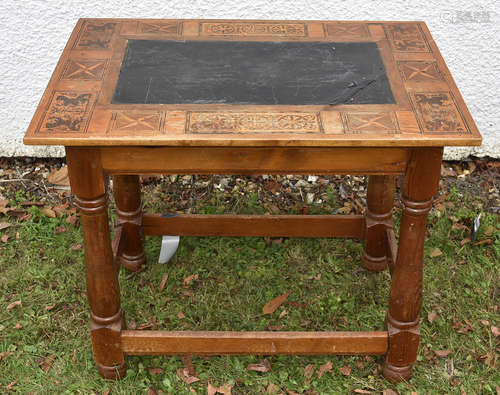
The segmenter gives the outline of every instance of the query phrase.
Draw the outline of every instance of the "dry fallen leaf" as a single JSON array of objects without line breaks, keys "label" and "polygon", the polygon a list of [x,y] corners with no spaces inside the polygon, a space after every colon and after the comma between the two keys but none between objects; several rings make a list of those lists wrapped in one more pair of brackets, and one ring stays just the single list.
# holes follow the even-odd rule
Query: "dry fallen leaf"
[{"label": "dry fallen leaf", "polygon": [[271,367],[270,362],[266,359],[262,360],[261,361],[261,362],[257,364],[250,364],[247,366],[247,370],[261,372],[266,372],[270,371]]},{"label": "dry fallen leaf", "polygon": [[158,393],[155,388],[151,386],[152,387],[149,387],[148,391],[148,395],[158,395]]},{"label": "dry fallen leaf", "polygon": [[46,207],[45,207],[41,210],[44,215],[50,218],[56,218],[56,214],[55,211],[50,208]]},{"label": "dry fallen leaf", "polygon": [[52,310],[55,306],[55,304],[53,304],[45,306],[45,310],[48,311]]},{"label": "dry fallen leaf", "polygon": [[9,201],[7,200],[0,200],[0,214],[6,214],[12,209],[5,207],[8,205]]},{"label": "dry fallen leaf", "polygon": [[430,323],[434,322],[437,317],[437,313],[433,311],[430,311],[429,313],[428,311],[427,318]]},{"label": "dry fallen leaf", "polygon": [[472,326],[469,324],[467,320],[465,320],[465,324],[458,322],[451,327],[455,330],[456,330],[456,332],[463,334],[467,334],[468,332],[473,330]]},{"label": "dry fallen leaf", "polygon": [[315,369],[314,365],[312,364],[308,364],[304,369],[304,375],[306,379],[307,379],[311,378],[314,373]]},{"label": "dry fallen leaf", "polygon": [[7,243],[9,238],[9,236],[7,235],[3,235],[0,239],[3,243]]},{"label": "dry fallen leaf", "polygon": [[12,381],[11,383],[6,386],[6,389],[10,391],[10,389],[11,391],[16,384],[17,384],[17,379],[16,381]]},{"label": "dry fallen leaf", "polygon": [[177,315],[179,319],[184,319],[185,317],[185,316],[180,310]]},{"label": "dry fallen leaf", "polygon": [[372,392],[370,391],[365,390],[361,389],[354,389],[353,393],[354,391],[354,393],[365,394],[372,394]]},{"label": "dry fallen leaf", "polygon": [[438,248],[437,247],[431,252],[430,257],[437,257],[442,255],[442,251]]},{"label": "dry fallen leaf", "polygon": [[494,231],[494,227],[492,225],[488,225],[490,226],[487,226],[483,233],[484,233],[484,235],[488,236],[492,236],[492,235]]},{"label": "dry fallen leaf", "polygon": [[108,388],[106,389],[105,390],[102,394],[103,395],[109,395],[110,393],[110,389]]},{"label": "dry fallen leaf", "polygon": [[22,328],[22,324],[21,326],[20,322],[17,322],[15,326],[13,326],[13,329],[20,329]]},{"label": "dry fallen leaf", "polygon": [[149,369],[148,367],[148,372],[152,375],[156,375],[161,374],[163,373],[163,369],[158,367],[154,368],[150,367]]},{"label": "dry fallen leaf", "polygon": [[454,168],[449,167],[447,168],[443,165],[441,165],[441,176],[451,176],[453,177],[457,175],[453,169]]},{"label": "dry fallen leaf", "polygon": [[319,379],[320,378],[321,378],[324,373],[332,371],[333,366],[331,361],[328,361],[328,362],[320,366],[320,367],[317,374]]},{"label": "dry fallen leaf", "polygon": [[67,228],[64,226],[59,226],[55,228],[54,233],[56,234],[58,234],[62,233],[67,232]]},{"label": "dry fallen leaf", "polygon": [[399,393],[391,389],[385,389],[382,391],[382,395],[399,395]]},{"label": "dry fallen leaf", "polygon": [[184,279],[183,284],[186,286],[190,284],[193,280],[198,280],[199,276],[198,274],[194,274],[189,276]]},{"label": "dry fallen leaf", "polygon": [[493,243],[493,239],[489,238],[488,238],[486,239],[485,239],[478,241],[474,243],[475,246],[488,245]]},{"label": "dry fallen leaf", "polygon": [[11,226],[11,224],[7,222],[0,222],[0,230],[1,230],[5,229]]},{"label": "dry fallen leaf", "polygon": [[284,325],[270,325],[266,328],[270,331],[281,331],[284,327]]},{"label": "dry fallen leaf", "polygon": [[77,251],[82,250],[82,244],[75,244],[71,246],[71,250]]},{"label": "dry fallen leaf", "polygon": [[478,359],[479,360],[483,361],[485,365],[486,365],[490,368],[494,368],[495,366],[496,361],[495,354],[493,349],[491,349],[488,353],[479,356]]},{"label": "dry fallen leaf", "polygon": [[22,306],[22,301],[20,300],[16,300],[18,301],[15,301],[9,304],[6,308],[6,310],[10,310],[17,306],[23,307]]},{"label": "dry fallen leaf", "polygon": [[266,394],[271,395],[277,395],[280,388],[276,385],[270,382],[266,390]]},{"label": "dry fallen leaf", "polygon": [[231,391],[232,387],[228,385],[217,387],[216,387],[209,383],[207,389],[207,395],[214,395],[218,393],[225,395],[231,395]]},{"label": "dry fallen leaf", "polygon": [[168,278],[168,274],[166,272],[163,276],[163,277],[160,283],[158,288],[159,292],[162,292],[166,284]]},{"label": "dry fallen leaf", "polygon": [[465,246],[463,245],[467,244],[471,242],[471,239],[467,237],[468,238],[464,238],[462,241],[461,239],[460,246]]},{"label": "dry fallen leaf", "polygon": [[286,293],[279,296],[275,298],[269,302],[265,305],[264,306],[262,310],[263,314],[271,314],[286,300],[290,293]]},{"label": "dry fallen leaf", "polygon": [[451,350],[435,350],[434,352],[436,355],[437,356],[441,358],[446,358],[451,352]]},{"label": "dry fallen leaf", "polygon": [[54,185],[65,186],[69,186],[70,184],[68,174],[68,170],[67,166],[64,166],[59,169],[55,169],[51,171],[47,178],[47,179],[50,183]]},{"label": "dry fallen leaf", "polygon": [[66,218],[65,222],[71,225],[76,227],[78,224],[78,217],[75,215],[71,215]]},{"label": "dry fallen leaf", "polygon": [[53,354],[49,356],[44,358],[38,362],[38,364],[43,371],[46,372],[51,369],[52,366],[55,360],[55,355]]},{"label": "dry fallen leaf", "polygon": [[26,219],[27,213],[27,212],[23,210],[13,209],[9,209],[7,214],[9,217],[16,218],[20,220],[24,220],[25,217]]},{"label": "dry fallen leaf", "polygon": [[196,374],[194,366],[192,362],[192,355],[181,355],[180,358],[185,368],[187,368],[190,375],[192,376],[196,376]]},{"label": "dry fallen leaf", "polygon": [[500,336],[500,328],[496,327],[497,326],[492,326],[491,329],[492,334],[495,336]]},{"label": "dry fallen leaf", "polygon": [[352,204],[349,202],[344,202],[344,206],[343,207],[338,209],[337,212],[343,214],[349,214],[352,210]]},{"label": "dry fallen leaf", "polygon": [[189,373],[189,369],[187,368],[181,368],[177,369],[177,376],[184,382],[189,385],[200,380],[200,379],[194,376],[191,376]]},{"label": "dry fallen leaf", "polygon": [[339,369],[340,373],[345,376],[349,376],[350,375],[352,371],[352,367],[350,365],[346,365],[340,368]]}]

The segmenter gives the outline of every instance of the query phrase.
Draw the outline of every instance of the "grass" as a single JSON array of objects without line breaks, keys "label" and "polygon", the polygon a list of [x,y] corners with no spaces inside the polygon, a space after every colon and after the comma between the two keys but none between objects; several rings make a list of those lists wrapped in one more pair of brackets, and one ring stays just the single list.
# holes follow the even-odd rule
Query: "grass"
[{"label": "grass", "polygon": [[[429,218],[429,236],[425,246],[424,291],[421,331],[421,346],[412,381],[391,385],[380,375],[381,357],[345,356],[267,356],[272,368],[267,374],[246,370],[249,363],[258,363],[263,357],[243,356],[194,357],[193,362],[199,382],[189,386],[179,379],[175,371],[184,365],[179,357],[129,357],[127,377],[122,381],[110,382],[99,377],[93,363],[88,331],[88,309],[85,292],[83,251],[72,248],[82,242],[81,228],[67,225],[64,216],[49,219],[38,207],[30,207],[31,220],[19,222],[9,220],[13,225],[0,233],[10,238],[0,245],[0,392],[11,392],[42,394],[100,394],[109,389],[112,394],[148,393],[150,388],[170,394],[206,393],[208,384],[232,386],[232,394],[261,394],[273,383],[282,392],[333,394],[351,393],[357,389],[378,393],[387,388],[403,393],[496,393],[500,384],[498,367],[499,343],[491,328],[499,326],[499,293],[500,223],[496,214],[484,214],[477,240],[492,239],[490,244],[461,243],[467,233],[453,224],[469,224],[480,209],[473,204],[474,197],[449,194],[440,211],[433,210]],[[151,264],[145,271],[134,275],[122,270],[120,274],[122,304],[130,326],[172,330],[266,330],[269,326],[292,330],[383,330],[390,283],[389,273],[368,273],[360,267],[361,246],[357,241],[322,239],[286,239],[267,242],[262,238],[198,238],[184,237],[173,259],[166,265]],[[254,193],[238,198],[237,212],[266,212]],[[197,212],[225,212],[224,201],[216,195],[195,207]],[[282,293],[290,293],[288,300],[271,315],[262,315],[262,305]],[[159,253],[160,238],[146,238],[146,252],[150,263],[154,263]],[[333,369],[318,379],[316,372],[327,361],[332,361]],[[309,380],[304,375],[304,368],[311,363],[316,371]],[[157,288],[166,272],[169,280],[161,293]],[[22,194],[10,197],[12,205],[26,199]],[[197,273],[199,278],[184,286],[184,278]],[[162,209],[161,199],[152,199],[152,208]],[[434,351],[450,350],[448,356],[438,357]],[[312,205],[308,213],[319,213],[322,209]],[[18,300],[23,303],[8,310],[7,305]],[[148,368],[161,368],[161,374],[152,374]],[[59,226],[66,226],[67,231],[56,234]],[[332,206],[337,204],[334,196],[329,196]],[[400,213],[397,209],[395,216],[397,224]]]}]

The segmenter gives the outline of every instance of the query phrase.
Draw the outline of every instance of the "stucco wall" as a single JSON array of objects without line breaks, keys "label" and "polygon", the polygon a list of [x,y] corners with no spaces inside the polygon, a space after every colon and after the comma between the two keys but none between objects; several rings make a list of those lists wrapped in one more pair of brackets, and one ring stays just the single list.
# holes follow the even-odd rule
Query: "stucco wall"
[{"label": "stucco wall", "polygon": [[22,144],[22,137],[73,27],[79,17],[203,18],[291,19],[370,20],[424,20],[428,25],[484,138],[482,147],[446,149],[446,157],[450,159],[461,159],[470,155],[500,157],[500,116],[499,105],[500,85],[498,81],[500,70],[500,1],[456,1],[452,3],[433,0],[422,2],[398,0],[389,1],[361,0],[340,1],[324,0],[295,1],[275,0],[207,0],[203,1],[185,0],[177,1],[161,0],[53,1],[31,0],[20,1],[4,0],[0,2],[0,72],[0,156],[60,156],[64,154],[62,149],[57,147],[27,147]]}]

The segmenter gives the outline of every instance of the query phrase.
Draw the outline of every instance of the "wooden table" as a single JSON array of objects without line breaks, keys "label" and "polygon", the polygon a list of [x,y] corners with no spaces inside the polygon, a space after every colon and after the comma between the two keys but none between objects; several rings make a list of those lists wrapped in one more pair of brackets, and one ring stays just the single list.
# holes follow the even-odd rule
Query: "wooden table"
[{"label": "wooden table", "polygon": [[[443,146],[479,145],[482,138],[424,22],[380,22],[195,20],[80,19],[74,29],[24,138],[25,145],[65,145],[72,190],[81,215],[85,245],[87,293],[91,310],[90,327],[94,358],[103,378],[120,378],[125,374],[125,354],[385,354],[384,376],[394,381],[408,379],[416,359],[420,335],[419,320],[422,297],[422,271],[426,218],[438,189]],[[145,262],[142,236],[162,234],[189,236],[244,236],[345,237],[364,240],[363,267],[376,272],[389,268],[392,278],[386,332],[187,332],[126,330],[117,274],[120,266],[137,271]],[[138,173],[196,174],[369,174],[366,215],[235,216],[142,214]],[[395,175],[405,175],[402,197],[403,208],[398,247],[391,218]],[[110,244],[106,185],[107,175],[113,175],[117,214],[115,238]]]}]

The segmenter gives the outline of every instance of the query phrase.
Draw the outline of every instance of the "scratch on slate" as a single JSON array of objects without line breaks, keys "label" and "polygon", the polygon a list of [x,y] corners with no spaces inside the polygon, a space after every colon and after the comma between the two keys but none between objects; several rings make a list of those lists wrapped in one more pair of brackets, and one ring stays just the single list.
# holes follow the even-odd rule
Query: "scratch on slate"
[{"label": "scratch on slate", "polygon": [[271,85],[272,94],[273,98],[274,104],[278,104],[278,100],[277,99],[275,90],[274,85]]},{"label": "scratch on slate", "polygon": [[[359,84],[355,82],[351,82],[346,89],[345,89],[336,97],[329,103],[331,105],[344,104],[351,100],[358,94],[369,86],[383,76],[383,74],[374,76],[376,77]],[[355,87],[357,89],[351,89]]]},{"label": "scratch on slate", "polygon": [[150,77],[149,80],[146,94],[144,102],[144,104],[147,104],[147,101],[150,90],[151,85],[153,77]]}]

